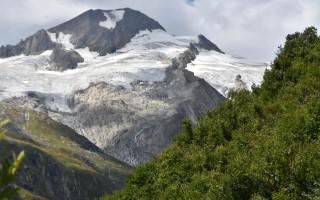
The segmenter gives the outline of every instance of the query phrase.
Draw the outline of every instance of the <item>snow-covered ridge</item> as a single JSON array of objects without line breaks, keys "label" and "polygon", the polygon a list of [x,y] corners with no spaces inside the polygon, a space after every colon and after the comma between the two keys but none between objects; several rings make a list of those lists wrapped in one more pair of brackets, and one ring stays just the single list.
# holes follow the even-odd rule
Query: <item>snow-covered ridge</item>
[{"label": "snow-covered ridge", "polygon": [[249,90],[253,84],[259,85],[263,78],[264,71],[269,67],[269,63],[258,62],[252,61],[247,59],[235,57],[227,54],[223,54],[213,51],[201,51],[194,61],[187,66],[187,70],[191,71],[197,76],[204,79],[212,86],[216,89],[222,94],[226,96],[228,92],[236,87],[236,77],[240,74],[242,80],[246,85]]},{"label": "snow-covered ridge", "polygon": [[114,29],[116,26],[117,22],[121,21],[123,19],[125,12],[124,10],[113,10],[109,12],[104,12],[104,17],[105,15],[106,19],[107,20],[99,22],[99,25],[102,27],[109,29]]}]

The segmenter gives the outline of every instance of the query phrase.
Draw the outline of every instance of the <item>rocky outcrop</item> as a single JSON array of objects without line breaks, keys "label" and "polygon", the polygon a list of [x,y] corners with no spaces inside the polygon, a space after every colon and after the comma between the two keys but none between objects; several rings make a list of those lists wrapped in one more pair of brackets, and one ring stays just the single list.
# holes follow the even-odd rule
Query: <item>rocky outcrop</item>
[{"label": "rocky outcrop", "polygon": [[42,53],[47,50],[52,49],[56,46],[56,44],[52,42],[49,36],[45,30],[41,30],[29,37],[24,40],[21,41],[16,45],[1,46],[0,49],[0,58],[4,58],[22,54],[29,55],[37,55]]},{"label": "rocky outcrop", "polygon": [[194,60],[199,52],[195,45],[195,44],[190,43],[190,45],[188,49],[177,57],[177,58],[172,59],[172,68],[175,69],[185,69],[187,66],[187,64]]},{"label": "rocky outcrop", "polygon": [[84,60],[79,53],[73,50],[67,50],[63,48],[60,46],[59,46],[55,48],[50,56],[50,65],[48,69],[50,70],[57,71],[64,71],[69,69],[73,69],[77,67],[78,65],[78,63],[84,62]]}]

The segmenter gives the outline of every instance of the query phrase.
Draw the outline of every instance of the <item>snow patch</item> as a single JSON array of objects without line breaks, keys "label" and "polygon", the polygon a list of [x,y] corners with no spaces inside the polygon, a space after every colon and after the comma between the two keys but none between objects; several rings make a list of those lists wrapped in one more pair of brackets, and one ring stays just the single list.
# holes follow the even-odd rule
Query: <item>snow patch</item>
[{"label": "snow patch", "polygon": [[94,61],[94,60],[98,58],[99,54],[98,52],[90,51],[88,47],[85,48],[75,49],[74,50],[79,53],[82,58],[84,58],[84,62],[78,64],[78,66],[81,66],[89,64]]},{"label": "snow patch", "polygon": [[159,56],[161,56],[160,54],[164,55],[164,56],[169,58],[173,58],[177,56],[188,48],[189,44],[188,42],[183,42],[178,40],[172,35],[160,29],[156,29],[156,30],[149,31],[149,30],[140,31],[135,37],[131,39],[131,42],[121,49],[117,51],[120,52],[127,52],[131,51],[140,52],[149,52],[147,53],[153,52],[153,53],[157,52]]},{"label": "snow patch", "polygon": [[102,27],[109,29],[114,29],[116,26],[117,22],[118,22],[122,20],[125,13],[125,11],[123,10],[111,10],[113,11],[105,12],[104,13],[105,18],[106,16],[106,20],[104,21],[100,21],[99,24]]},{"label": "snow patch", "polygon": [[71,42],[72,35],[70,34],[64,34],[63,32],[55,33],[47,32],[52,42],[58,43],[63,45],[67,50],[74,49],[74,45]]}]

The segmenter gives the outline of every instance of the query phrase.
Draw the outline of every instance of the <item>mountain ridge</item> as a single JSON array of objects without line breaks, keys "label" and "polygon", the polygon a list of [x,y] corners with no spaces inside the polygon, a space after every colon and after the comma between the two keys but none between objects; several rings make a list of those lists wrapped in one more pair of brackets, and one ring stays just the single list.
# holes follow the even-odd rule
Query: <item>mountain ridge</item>
[{"label": "mountain ridge", "polygon": [[[221,74],[222,78],[228,75],[228,84],[224,83],[221,87],[227,87],[227,91],[233,87],[237,73],[241,73],[244,69],[236,62],[240,60],[226,54],[213,43],[202,35],[194,37],[181,37],[171,35],[157,22],[139,12],[130,9],[98,10],[87,11],[68,21],[45,31],[38,32],[55,47],[38,55],[23,55],[0,59],[0,68],[4,71],[0,76],[0,99],[20,98],[27,102],[36,100],[36,107],[40,107],[42,111],[47,112],[54,119],[71,127],[107,153],[134,166],[145,162],[162,151],[173,139],[180,128],[183,117],[189,117],[195,125],[200,118],[202,114],[216,106],[225,99],[223,91],[219,88],[219,93],[212,85],[221,79],[211,79],[211,73],[207,73],[210,79],[197,77],[190,68],[200,69],[197,60],[207,53],[213,54],[213,68],[227,67]],[[121,45],[110,53],[106,55],[102,55],[106,49],[98,49],[107,42],[112,46],[114,41],[113,33],[129,30],[129,34],[119,35]],[[256,75],[262,72],[256,66],[251,70],[257,73],[252,76],[240,76],[246,78],[246,84],[252,80],[259,80]],[[43,45],[37,46],[37,42],[32,42],[36,50]],[[91,52],[90,48],[99,48]],[[205,70],[209,65],[205,63]]]}]

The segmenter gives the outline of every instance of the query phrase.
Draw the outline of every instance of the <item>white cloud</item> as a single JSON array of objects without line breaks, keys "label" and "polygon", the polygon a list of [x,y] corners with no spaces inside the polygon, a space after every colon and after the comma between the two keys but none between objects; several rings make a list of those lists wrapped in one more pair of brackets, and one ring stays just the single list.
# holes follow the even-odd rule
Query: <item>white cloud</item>
[{"label": "white cloud", "polygon": [[202,33],[222,48],[224,51],[241,56],[263,60],[272,60],[277,49],[277,46],[281,44],[287,34],[296,31],[301,31],[307,26],[313,25],[319,27],[320,23],[320,1],[316,0],[270,0],[266,1],[260,0],[196,0],[190,5],[184,0],[90,0],[0,0],[1,8],[0,29],[1,35],[0,40],[0,44],[10,43],[14,43],[41,28],[47,28],[60,23],[77,15],[86,10],[98,8],[105,9],[110,9],[124,7],[130,7],[141,11],[160,22],[169,32],[176,34],[197,34]]}]

